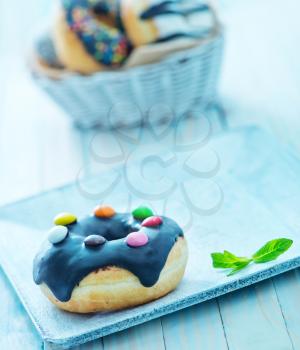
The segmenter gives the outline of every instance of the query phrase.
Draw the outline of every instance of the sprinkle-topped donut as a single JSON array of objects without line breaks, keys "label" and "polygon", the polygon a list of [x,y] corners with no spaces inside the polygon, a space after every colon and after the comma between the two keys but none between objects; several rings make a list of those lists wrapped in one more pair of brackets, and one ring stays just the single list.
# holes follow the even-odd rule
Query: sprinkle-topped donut
[{"label": "sprinkle-topped donut", "polygon": [[122,64],[128,56],[130,49],[130,44],[119,25],[119,28],[115,26],[111,25],[109,21],[102,21],[97,19],[97,15],[102,14],[107,15],[111,15],[112,24],[119,23],[118,18],[118,1],[88,0],[61,0],[66,14],[66,19],[70,29],[75,33],[83,44],[86,50],[95,60],[104,65],[109,66],[118,66]]},{"label": "sprinkle-topped donut", "polygon": [[[153,216],[152,210],[146,207],[139,207],[131,213],[117,213],[110,207],[96,207],[95,213],[102,215],[90,215],[79,220],[70,220],[77,217],[67,213],[57,216],[55,221],[60,223],[50,231],[49,240],[44,244],[34,260],[33,271],[34,281],[38,284],[46,285],[58,303],[68,302],[72,296],[73,291],[87,275],[100,269],[106,269],[113,266],[127,270],[138,278],[141,288],[150,288],[158,282],[161,273],[166,263],[169,254],[179,238],[183,238],[183,232],[176,222],[166,216]],[[186,262],[186,257],[184,257],[183,270]],[[97,310],[103,310],[99,306]]]}]

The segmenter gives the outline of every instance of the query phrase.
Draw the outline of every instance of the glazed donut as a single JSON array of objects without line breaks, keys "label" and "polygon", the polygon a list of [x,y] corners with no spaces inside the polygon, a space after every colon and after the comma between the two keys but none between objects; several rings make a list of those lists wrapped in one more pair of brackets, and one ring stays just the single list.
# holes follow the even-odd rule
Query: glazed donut
[{"label": "glazed donut", "polygon": [[184,36],[198,39],[208,32],[207,26],[204,25],[207,15],[209,15],[209,6],[198,0],[121,0],[121,15],[124,27],[129,38],[135,47],[145,45],[150,43],[166,41],[175,38]]},{"label": "glazed donut", "polygon": [[139,207],[131,213],[116,213],[113,208],[106,206],[98,206],[91,215],[79,220],[72,214],[64,213],[57,216],[54,221],[55,225],[49,232],[48,238],[34,259],[33,268],[33,278],[51,302],[60,308],[71,312],[84,313],[117,310],[143,304],[161,297],[175,289],[183,276],[187,261],[187,244],[182,231],[175,221],[164,216],[154,216],[152,210],[146,207]]},{"label": "glazed donut", "polygon": [[124,63],[130,52],[131,46],[127,38],[122,30],[118,9],[118,1],[88,0],[62,0],[63,11],[57,16],[53,34],[55,48],[60,61],[70,70],[85,74],[89,74],[103,69],[119,67]]}]

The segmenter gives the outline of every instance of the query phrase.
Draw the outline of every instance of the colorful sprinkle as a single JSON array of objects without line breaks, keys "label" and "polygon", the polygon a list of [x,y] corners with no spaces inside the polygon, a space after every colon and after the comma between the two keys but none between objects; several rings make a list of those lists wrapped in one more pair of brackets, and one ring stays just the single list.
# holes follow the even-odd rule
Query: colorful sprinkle
[{"label": "colorful sprinkle", "polygon": [[70,213],[65,212],[58,214],[54,219],[54,224],[56,225],[60,225],[65,226],[73,223],[77,221],[77,217]]},{"label": "colorful sprinkle", "polygon": [[142,224],[141,225],[145,227],[153,227],[158,226],[162,224],[162,220],[161,217],[157,216],[152,216],[147,218],[142,222]]},{"label": "colorful sprinkle", "polygon": [[[89,54],[102,64],[109,66],[115,66],[117,67],[124,63],[130,52],[131,46],[126,36],[123,32],[121,28],[117,28],[117,20],[115,24],[116,27],[108,25],[96,19],[93,13],[95,6],[92,1],[68,1],[64,0],[63,4],[66,12],[66,19],[71,30],[75,32]],[[103,8],[101,10],[110,14],[118,13],[118,6],[116,1],[114,1],[115,5]],[[100,9],[98,0],[97,5],[98,10]],[[112,15],[115,19],[117,16]]]},{"label": "colorful sprinkle", "polygon": [[143,232],[141,231],[137,231],[139,232],[133,232],[129,234],[128,235],[126,238],[126,242],[128,246],[133,247],[138,247],[143,246],[147,244],[149,240],[148,236]]},{"label": "colorful sprinkle", "polygon": [[141,206],[132,211],[132,213],[133,217],[138,220],[143,220],[151,216],[153,216],[153,213],[151,209],[147,207],[143,206]]},{"label": "colorful sprinkle", "polygon": [[84,240],[85,245],[89,247],[93,247],[101,245],[105,243],[106,241],[106,240],[103,236],[99,235],[88,235]]},{"label": "colorful sprinkle", "polygon": [[109,218],[115,215],[116,213],[114,209],[112,207],[108,206],[102,206],[98,205],[94,210],[94,214],[96,217],[105,218]]},{"label": "colorful sprinkle", "polygon": [[58,225],[59,226],[55,226],[49,231],[48,235],[48,239],[50,243],[55,244],[62,242],[67,236],[68,234],[68,229],[67,227]]}]

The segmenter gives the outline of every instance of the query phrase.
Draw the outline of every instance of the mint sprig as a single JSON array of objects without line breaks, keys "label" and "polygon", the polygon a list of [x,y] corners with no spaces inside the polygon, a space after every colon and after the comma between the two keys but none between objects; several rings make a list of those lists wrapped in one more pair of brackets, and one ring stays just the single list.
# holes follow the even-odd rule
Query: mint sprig
[{"label": "mint sprig", "polygon": [[231,268],[239,266],[247,262],[252,260],[245,257],[238,257],[226,250],[222,253],[213,253],[211,254],[213,261],[213,266],[216,268]]},{"label": "mint sprig", "polygon": [[282,239],[278,239],[272,240],[268,242],[261,248],[255,253],[254,253],[252,257],[254,262],[257,263],[263,263],[268,262],[274,260],[290,248],[293,242],[292,240],[284,238],[280,238]]},{"label": "mint sprig", "polygon": [[290,248],[294,241],[286,238],[278,238],[268,242],[257,251],[253,254],[251,258],[243,257],[239,257],[226,250],[222,253],[218,252],[211,253],[212,260],[214,268],[218,268],[231,269],[227,275],[230,276],[234,274],[247,267],[251,262],[256,263],[265,263],[276,259],[282,254]]}]

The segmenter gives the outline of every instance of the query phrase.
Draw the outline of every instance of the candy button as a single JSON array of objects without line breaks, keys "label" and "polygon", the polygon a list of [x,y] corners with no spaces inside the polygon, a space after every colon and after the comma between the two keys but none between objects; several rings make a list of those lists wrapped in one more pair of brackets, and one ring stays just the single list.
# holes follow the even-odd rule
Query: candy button
[{"label": "candy button", "polygon": [[109,218],[115,215],[116,212],[115,211],[112,207],[108,206],[102,206],[98,205],[94,210],[94,215],[97,217],[105,218]]},{"label": "candy button", "polygon": [[67,227],[58,225],[59,226],[55,226],[49,231],[48,238],[49,242],[53,244],[56,244],[61,242],[67,237],[68,233],[68,229]]},{"label": "candy button", "polygon": [[77,221],[77,217],[74,215],[73,214],[64,212],[57,215],[54,219],[54,224],[57,225],[63,225],[63,226],[71,224]]},{"label": "candy button", "polygon": [[143,206],[141,206],[132,211],[132,213],[133,217],[138,220],[143,220],[151,216],[153,216],[153,213],[151,209],[147,207]]},{"label": "candy button", "polygon": [[133,247],[138,247],[143,246],[147,244],[149,240],[148,236],[143,232],[141,231],[137,231],[139,232],[133,232],[129,234],[128,235],[126,238],[126,242],[128,246]]},{"label": "candy button", "polygon": [[162,220],[161,217],[157,216],[152,216],[150,217],[149,217],[143,221],[141,225],[145,227],[153,227],[158,226],[162,224]]},{"label": "candy button", "polygon": [[106,241],[106,240],[103,236],[99,235],[88,235],[84,240],[85,245],[89,247],[93,247],[101,245],[105,243]]}]

